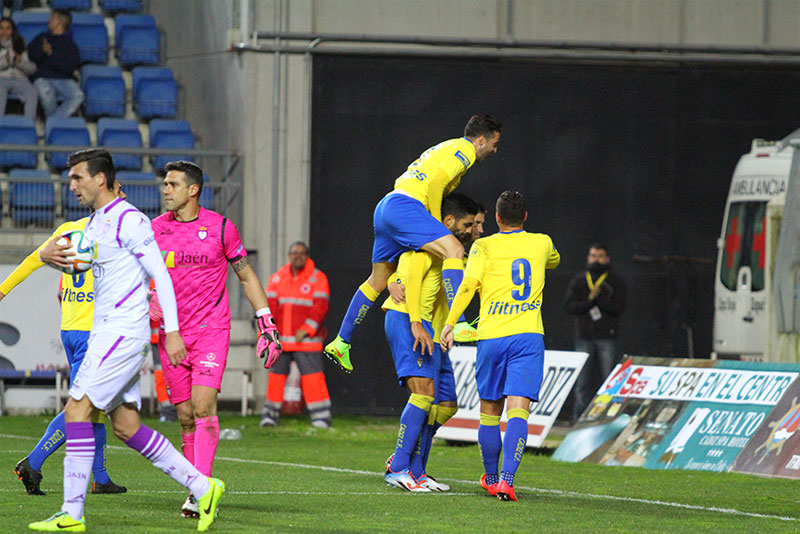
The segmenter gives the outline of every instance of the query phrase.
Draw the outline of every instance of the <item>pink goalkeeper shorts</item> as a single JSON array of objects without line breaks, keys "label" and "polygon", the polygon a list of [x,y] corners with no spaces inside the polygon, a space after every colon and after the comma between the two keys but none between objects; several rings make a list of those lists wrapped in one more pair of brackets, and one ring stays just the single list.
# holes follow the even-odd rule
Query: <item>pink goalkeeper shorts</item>
[{"label": "pink goalkeeper shorts", "polygon": [[171,404],[177,404],[191,399],[192,386],[207,386],[220,390],[224,370],[226,366],[230,340],[230,330],[221,328],[217,329],[207,328],[200,331],[180,334],[187,348],[187,355],[185,360],[175,367],[170,363],[165,348],[165,333],[161,331],[159,337],[159,351],[163,373]]}]

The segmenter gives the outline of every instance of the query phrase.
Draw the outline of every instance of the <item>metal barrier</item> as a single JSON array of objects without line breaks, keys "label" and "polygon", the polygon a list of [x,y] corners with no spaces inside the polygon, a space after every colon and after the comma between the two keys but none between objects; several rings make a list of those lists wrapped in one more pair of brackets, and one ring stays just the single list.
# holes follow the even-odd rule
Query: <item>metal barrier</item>
[{"label": "metal barrier", "polygon": [[[0,211],[3,231],[41,231],[65,221],[83,217],[88,213],[88,209],[79,205],[73,193],[69,192],[69,181],[65,172],[49,168],[41,155],[51,153],[67,153],[90,148],[84,146],[20,145],[0,144],[0,151],[33,152],[40,153],[38,171],[28,172],[34,169],[10,169],[8,174],[0,174]],[[160,192],[162,170],[153,168],[148,157],[173,155],[182,158],[190,157],[194,159],[207,158],[219,161],[222,165],[222,180],[210,180],[204,183],[200,201],[203,206],[223,214],[240,226],[242,222],[242,170],[239,166],[240,157],[236,151],[209,149],[173,149],[105,147],[114,155],[120,154],[144,156],[142,170],[129,173],[118,171],[118,178],[128,196],[128,200],[152,218],[164,212],[163,198]],[[147,179],[148,173],[153,179]]]}]

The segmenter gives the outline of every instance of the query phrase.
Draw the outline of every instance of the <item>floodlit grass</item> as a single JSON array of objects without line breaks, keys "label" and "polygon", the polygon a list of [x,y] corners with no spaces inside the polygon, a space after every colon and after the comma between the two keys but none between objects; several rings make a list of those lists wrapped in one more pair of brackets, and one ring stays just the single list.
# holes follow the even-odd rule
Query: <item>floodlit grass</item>
[{"label": "floodlit grass", "polygon": [[[435,441],[428,471],[454,487],[450,494],[410,494],[384,485],[381,466],[394,447],[396,420],[344,417],[336,419],[332,431],[311,429],[307,419],[286,419],[279,428],[259,429],[258,419],[222,415],[221,427],[240,428],[244,438],[238,441],[220,441],[214,475],[226,481],[228,488],[212,533],[299,532],[343,533],[348,532],[602,532],[607,533],[800,532],[800,482],[744,475],[677,471],[649,471],[645,469],[562,463],[531,450],[525,456],[516,480],[518,502],[501,502],[487,496],[476,483],[483,470],[477,446],[451,446]],[[112,436],[109,430],[109,471],[113,480],[130,488],[126,495],[87,495],[86,513],[89,533],[178,533],[195,531],[196,522],[179,516],[186,491]],[[43,467],[45,497],[28,496],[12,472],[15,463],[33,447],[49,419],[42,417],[0,417],[0,496],[0,533],[28,532],[26,523],[47,518],[60,508],[62,497],[63,447]],[[150,420],[145,421],[180,447],[178,424]]]}]

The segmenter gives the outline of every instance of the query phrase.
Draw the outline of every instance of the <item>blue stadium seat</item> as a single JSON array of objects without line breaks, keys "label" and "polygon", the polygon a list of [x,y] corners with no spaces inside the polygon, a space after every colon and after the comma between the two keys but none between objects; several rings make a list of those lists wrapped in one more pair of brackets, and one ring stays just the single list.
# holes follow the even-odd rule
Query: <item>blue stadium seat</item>
[{"label": "blue stadium seat", "polygon": [[54,218],[54,185],[50,179],[49,171],[35,170],[13,169],[9,173],[10,182],[9,189],[9,207],[12,220],[17,225],[26,225],[32,223],[47,225],[52,225]]},{"label": "blue stadium seat", "polygon": [[141,0],[100,0],[100,5],[104,11],[109,13],[126,12],[136,13],[141,11],[142,5]]},{"label": "blue stadium seat", "polygon": [[48,30],[48,24],[50,16],[50,12],[41,12],[15,11],[12,15],[12,19],[16,25],[19,32],[25,40],[26,45],[30,43],[36,36]]},{"label": "blue stadium seat", "polygon": [[71,29],[73,38],[79,49],[81,61],[83,63],[91,63],[106,64],[108,61],[108,33],[102,14],[88,13],[75,13],[72,17],[72,22]]},{"label": "blue stadium seat", "polygon": [[82,89],[85,94],[85,115],[90,117],[107,116],[124,116],[126,92],[121,70],[119,67],[113,67],[94,65],[85,65],[81,70],[81,83]]},{"label": "blue stadium seat", "polygon": [[163,67],[145,67],[141,66],[133,69],[132,74],[133,81],[132,85],[133,107],[136,114],[139,118],[147,118],[158,117],[171,118],[177,116],[177,104],[178,86],[171,69]]},{"label": "blue stadium seat", "polygon": [[[194,138],[188,121],[159,119],[153,119],[150,123],[150,132],[149,136],[151,148],[194,148]],[[153,161],[154,168],[161,169],[170,161],[178,160],[193,161],[192,156],[175,154],[177,155],[168,155],[156,156]]]},{"label": "blue stadium seat", "polygon": [[152,219],[161,213],[161,198],[160,185],[152,173],[130,172],[118,172],[116,177],[122,186],[128,201]]},{"label": "blue stadium seat", "polygon": [[154,65],[159,63],[160,41],[159,32],[152,15],[143,15],[121,14],[115,17],[115,38],[116,52],[122,65],[129,66],[140,64],[150,64]]},{"label": "blue stadium seat", "polygon": [[[90,138],[85,119],[78,117],[48,117],[45,126],[45,145],[77,146],[89,148],[91,145]],[[64,169],[67,165],[67,161],[70,151],[66,152],[54,152],[48,153],[46,157],[51,167],[58,169]]]},{"label": "blue stadium seat", "polygon": [[51,8],[52,10],[71,11],[87,11],[91,9],[91,0],[50,0]]},{"label": "blue stadium seat", "polygon": [[[138,123],[134,120],[106,118],[100,118],[97,123],[98,131],[97,136],[98,142],[98,146],[107,147],[120,147],[141,148],[143,145],[141,134],[138,128]],[[141,170],[142,164],[142,157],[134,154],[116,154],[111,150],[116,170],[117,169]]]},{"label": "blue stadium seat", "polygon": [[205,184],[198,200],[199,204],[204,208],[210,210],[215,210],[215,206],[214,202],[215,194],[213,188]]},{"label": "blue stadium seat", "polygon": [[[32,120],[25,116],[8,115],[4,116],[0,116],[0,144],[36,145],[38,140],[34,124]],[[20,167],[35,168],[37,165],[37,153],[29,151],[10,151],[0,151],[0,167]]]},{"label": "blue stadium seat", "polygon": [[76,220],[89,215],[90,211],[89,208],[80,205],[78,200],[74,193],[69,190],[69,170],[64,170],[61,175],[62,180],[61,189],[62,216],[67,220]]}]

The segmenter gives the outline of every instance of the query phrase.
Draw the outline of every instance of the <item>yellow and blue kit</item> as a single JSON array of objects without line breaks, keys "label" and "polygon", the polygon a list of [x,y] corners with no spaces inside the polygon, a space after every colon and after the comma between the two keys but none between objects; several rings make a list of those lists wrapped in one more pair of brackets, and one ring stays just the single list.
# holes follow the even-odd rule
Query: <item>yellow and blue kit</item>
[{"label": "yellow and blue kit", "polygon": [[384,197],[376,206],[373,219],[375,234],[372,258],[373,263],[395,261],[399,255],[408,250],[418,250],[424,245],[449,234],[449,230],[441,223],[441,203],[443,198],[457,187],[464,173],[474,164],[476,157],[475,147],[469,139],[463,137],[445,141],[426,150],[418,159],[411,163],[406,171],[395,181],[394,190]]},{"label": "yellow and blue kit", "polygon": [[560,262],[560,256],[548,235],[516,231],[502,232],[475,241],[471,248],[463,281],[457,293],[446,322],[453,326],[469,303],[476,289],[480,286],[481,294],[480,319],[478,325],[479,339],[476,366],[476,376],[480,398],[488,400],[497,400],[507,395],[523,396],[537,401],[542,378],[544,349],[543,338],[544,330],[541,316],[542,296],[545,280],[545,270],[557,267]]},{"label": "yellow and blue kit", "polygon": [[[407,377],[423,377],[435,379],[437,362],[432,354],[422,355],[420,346],[414,351],[414,337],[411,331],[410,322],[420,322],[433,338],[434,334],[432,323],[434,307],[441,284],[441,261],[427,253],[415,253],[409,251],[400,256],[396,272],[392,279],[406,285],[406,301],[396,304],[390,296],[381,306],[386,312],[384,326],[387,339],[390,346],[400,384],[403,385]],[[412,282],[409,286],[409,272],[414,254],[424,261],[418,263],[422,269],[410,278]],[[438,269],[432,266],[438,262]],[[409,310],[415,310],[410,315]]]},{"label": "yellow and blue kit", "polygon": [[[60,286],[61,314],[61,335],[73,379],[85,353],[88,339],[93,323],[93,304],[94,298],[92,274],[90,270],[72,275],[62,274]],[[89,218],[85,217],[76,221],[69,221],[59,226],[47,240],[21,262],[17,267],[0,285],[0,290],[6,295],[36,270],[46,264],[39,258],[39,252],[50,240],[70,231],[84,229]]]}]

